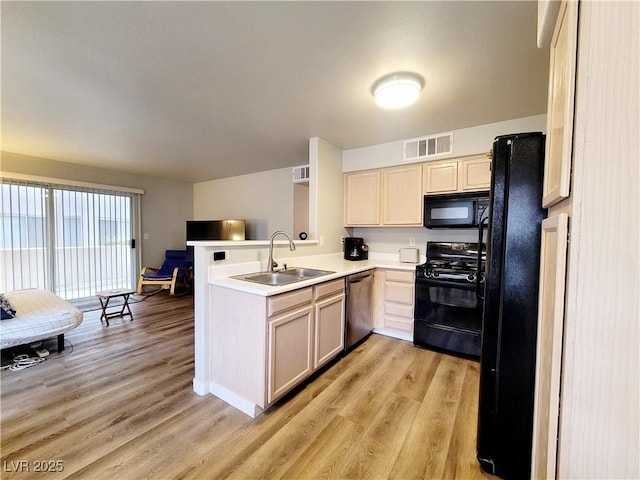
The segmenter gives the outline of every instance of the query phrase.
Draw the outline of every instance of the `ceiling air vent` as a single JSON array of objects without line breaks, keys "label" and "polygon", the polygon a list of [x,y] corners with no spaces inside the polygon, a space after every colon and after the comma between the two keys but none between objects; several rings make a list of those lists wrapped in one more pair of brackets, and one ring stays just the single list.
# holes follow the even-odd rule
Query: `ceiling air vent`
[{"label": "ceiling air vent", "polygon": [[309,165],[305,165],[301,166],[293,167],[293,183],[301,183],[309,181]]},{"label": "ceiling air vent", "polygon": [[453,132],[447,132],[434,135],[411,139],[404,142],[404,159],[405,161],[429,158],[453,153]]}]

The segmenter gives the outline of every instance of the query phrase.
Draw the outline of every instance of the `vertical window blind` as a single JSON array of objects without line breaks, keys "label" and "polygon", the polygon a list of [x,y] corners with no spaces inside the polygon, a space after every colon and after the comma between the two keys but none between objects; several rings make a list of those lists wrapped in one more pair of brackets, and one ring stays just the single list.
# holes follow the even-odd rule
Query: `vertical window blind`
[{"label": "vertical window blind", "polygon": [[32,182],[2,179],[2,204],[0,210],[3,231],[1,237],[0,252],[3,265],[0,281],[0,292],[28,288],[45,288],[66,299],[84,298],[93,295],[98,291],[123,288],[134,289],[136,264],[132,246],[134,235],[134,219],[139,218],[137,194],[73,186],[38,184]]}]

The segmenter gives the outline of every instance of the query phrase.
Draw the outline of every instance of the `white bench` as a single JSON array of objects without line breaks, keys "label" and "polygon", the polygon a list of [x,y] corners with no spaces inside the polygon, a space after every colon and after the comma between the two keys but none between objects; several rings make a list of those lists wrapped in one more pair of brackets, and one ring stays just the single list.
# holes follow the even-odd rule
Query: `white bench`
[{"label": "white bench", "polygon": [[0,349],[29,343],[57,336],[58,340],[58,351],[64,350],[64,333],[76,327],[82,323],[83,315],[81,311],[70,303],[51,292],[39,289],[28,289],[4,293],[4,296],[16,311],[16,317],[0,321]]}]

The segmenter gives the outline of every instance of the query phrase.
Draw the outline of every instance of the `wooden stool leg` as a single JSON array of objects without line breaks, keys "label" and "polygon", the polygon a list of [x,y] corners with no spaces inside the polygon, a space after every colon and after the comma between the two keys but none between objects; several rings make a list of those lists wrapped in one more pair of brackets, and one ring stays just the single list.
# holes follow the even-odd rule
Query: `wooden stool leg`
[{"label": "wooden stool leg", "polygon": [[101,307],[102,305],[102,311],[101,320],[105,319],[103,320],[106,322],[106,326],[109,326],[109,321],[107,313],[107,309],[109,301],[110,298],[108,296],[104,301],[102,297],[100,297]]},{"label": "wooden stool leg", "polygon": [[124,301],[123,312],[124,310],[125,306],[131,319],[132,322],[133,320],[133,316],[130,307],[129,303],[129,299],[130,295],[128,294],[124,296]]}]

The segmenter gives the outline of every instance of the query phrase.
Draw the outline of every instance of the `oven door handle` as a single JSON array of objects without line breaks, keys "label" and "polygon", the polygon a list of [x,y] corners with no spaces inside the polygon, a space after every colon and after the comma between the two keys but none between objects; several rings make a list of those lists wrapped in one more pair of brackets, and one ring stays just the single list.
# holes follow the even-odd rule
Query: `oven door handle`
[{"label": "oven door handle", "polygon": [[436,279],[430,278],[429,279],[417,278],[416,280],[416,284],[421,284],[429,286],[438,287],[451,287],[464,290],[472,290],[475,288],[474,283],[462,283]]}]

